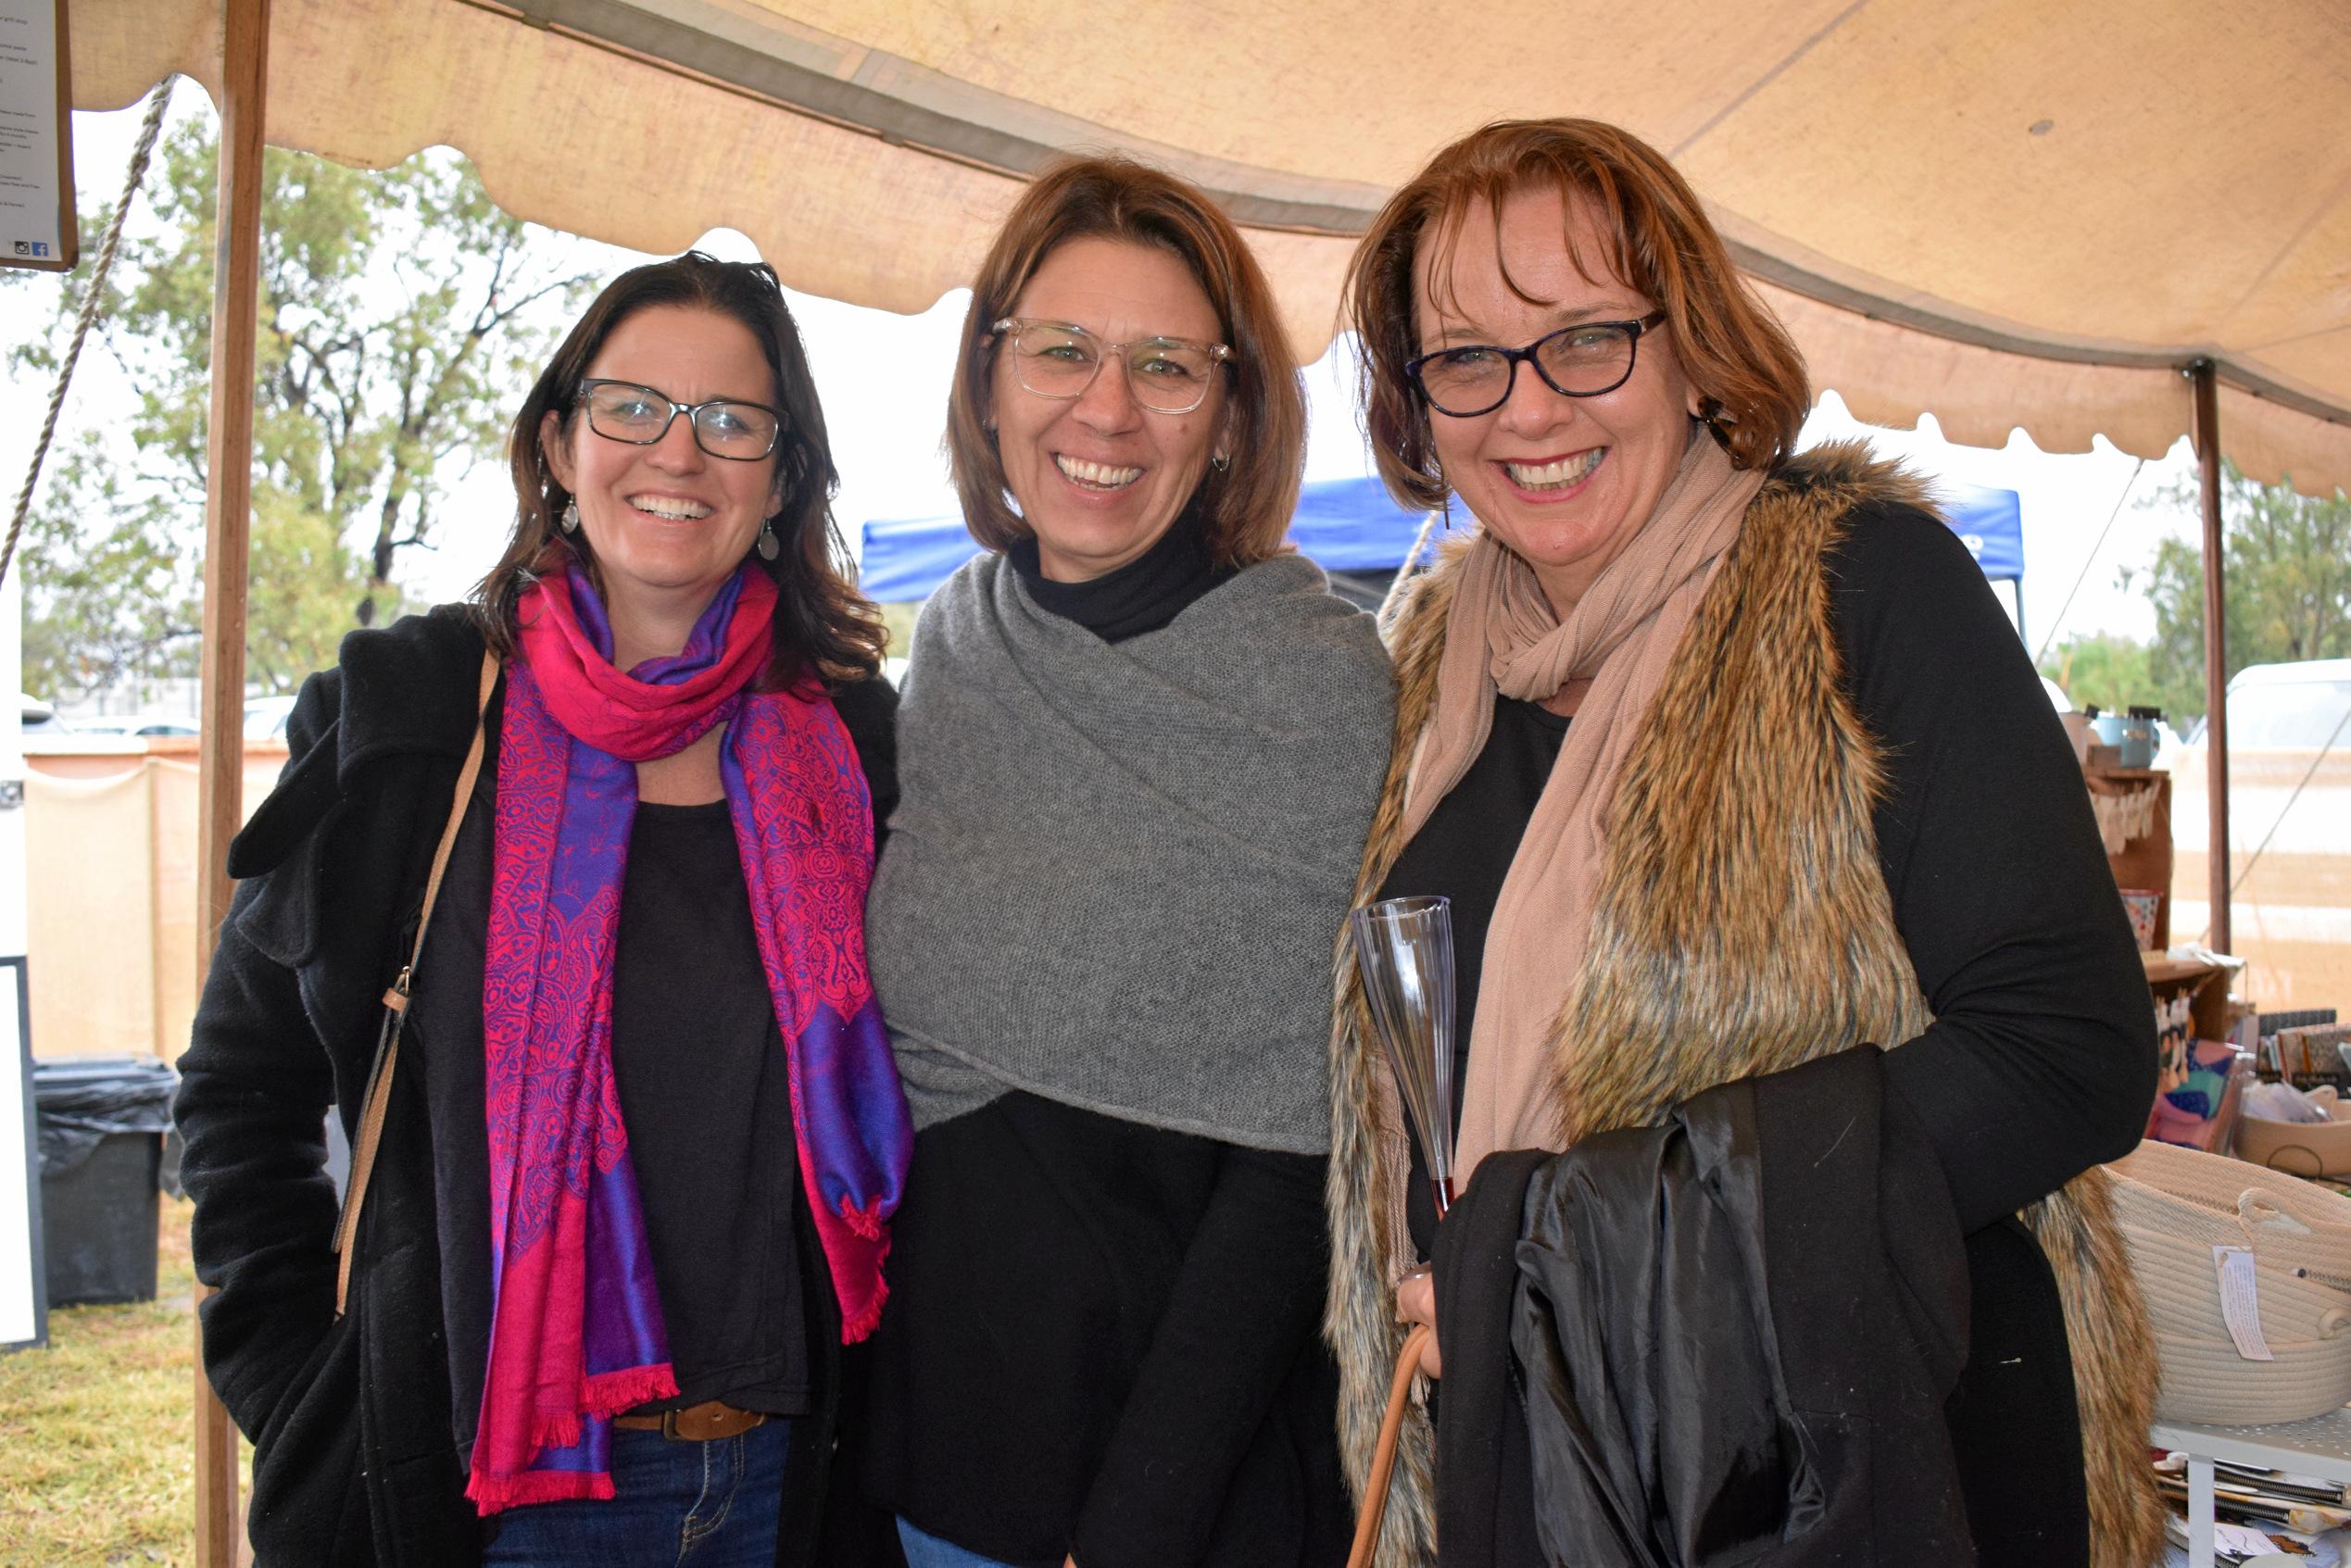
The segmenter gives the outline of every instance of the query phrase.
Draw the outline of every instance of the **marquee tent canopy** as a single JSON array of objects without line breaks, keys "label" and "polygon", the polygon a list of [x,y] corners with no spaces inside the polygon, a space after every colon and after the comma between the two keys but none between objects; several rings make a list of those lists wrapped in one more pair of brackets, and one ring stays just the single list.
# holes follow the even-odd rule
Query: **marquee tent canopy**
[{"label": "marquee tent canopy", "polygon": [[[1667,151],[1692,180],[1816,371],[1864,420],[1907,424],[1930,409],[1954,440],[1996,445],[2020,425],[2046,450],[2082,450],[2101,432],[2126,452],[2159,456],[2192,424],[2184,366],[2213,363],[2224,447],[2247,473],[2321,494],[2351,482],[2351,31],[2338,0],[2284,0],[2249,8],[2087,0],[2052,8],[2037,0],[1759,0],[1730,16],[1704,0],[1499,0],[1470,11],[1432,10],[1418,0],[1273,0],[1273,4],[887,0],[274,0],[268,139],[357,163],[387,165],[434,143],[466,152],[500,204],[523,217],[648,251],[675,251],[714,225],[745,232],[797,288],[907,311],[965,282],[1023,177],[1063,147],[1126,148],[1195,179],[1223,197],[1270,268],[1302,356],[1327,340],[1344,259],[1386,192],[1445,141],[1489,118],[1576,112],[1624,123]],[[220,89],[220,0],[71,0],[75,104],[119,107],[172,69]]]},{"label": "marquee tent canopy", "polygon": [[[2339,0],[2283,0],[2232,9],[2138,0],[1757,0],[1732,12],[1704,0],[1494,0],[1471,9],[1402,0],[69,0],[73,106],[119,108],[171,70],[200,80],[223,109],[206,563],[200,934],[226,910],[225,846],[237,822],[262,141],[380,167],[439,143],[467,154],[501,206],[522,217],[647,251],[675,251],[714,226],[741,230],[797,288],[907,311],[965,282],[1023,179],[1062,148],[1125,148],[1213,191],[1248,232],[1272,276],[1301,358],[1327,341],[1345,258],[1386,193],[1445,141],[1493,117],[1578,113],[1623,123],[1666,150],[1690,177],[1813,368],[1860,419],[1905,424],[1931,410],[1954,440],[1996,445],[2020,425],[2046,450],[2083,450],[2094,433],[2148,458],[2196,430],[2204,505],[2214,943],[2228,944],[2229,876],[2219,458],[2318,495],[2351,483],[2351,43]],[[200,1392],[195,1456],[199,1568],[233,1562],[237,1447],[220,1407]]]}]

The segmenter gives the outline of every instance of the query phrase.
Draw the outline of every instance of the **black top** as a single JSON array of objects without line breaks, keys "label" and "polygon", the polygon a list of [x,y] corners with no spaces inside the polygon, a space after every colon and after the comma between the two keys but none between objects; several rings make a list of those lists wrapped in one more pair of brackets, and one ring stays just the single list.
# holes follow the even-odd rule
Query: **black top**
[{"label": "black top", "polygon": [[[1497,696],[1488,742],[1455,787],[1439,803],[1423,827],[1400,853],[1381,889],[1380,897],[1439,894],[1450,899],[1456,972],[1456,1022],[1453,1073],[1453,1130],[1456,1135],[1488,934],[1504,878],[1572,721],[1532,702]],[[1422,1258],[1429,1256],[1437,1219],[1425,1159],[1415,1136],[1407,1191],[1407,1219]]]},{"label": "black top", "polygon": [[[2093,832],[2072,755],[2016,633],[1966,549],[1940,521],[1906,508],[1864,511],[1828,555],[1833,623],[1848,696],[1881,746],[1889,790],[1874,819],[1880,859],[1898,929],[1937,1022],[1888,1058],[1887,1073],[1922,1122],[1942,1161],[1964,1229],[1974,1230],[2043,1197],[2091,1163],[2125,1154],[2144,1124],[2148,1084],[2138,1022],[2149,1006],[2109,872]],[[1533,705],[1501,700],[1488,747],[1399,858],[1381,895],[1441,894],[1452,897],[1460,977],[1457,1048],[1465,1067],[1487,920],[1566,727]],[[1412,1202],[1425,1211],[1424,1182],[1414,1182]]]},{"label": "black top", "polygon": [[693,806],[639,805],[630,839],[614,959],[612,1059],[678,1390],[676,1408],[721,1398],[740,1408],[790,1414],[806,1411],[810,1358],[791,1220],[798,1176],[795,1141],[776,1132],[792,1127],[788,1071],[756,943],[748,896],[726,801]]},{"label": "black top", "polygon": [[1335,1447],[1336,1374],[1317,1337],[1328,1267],[1321,1158],[1250,1150],[1012,1092],[917,1135],[904,1201],[894,1219],[890,1302],[874,1343],[868,1485],[876,1500],[934,1535],[1017,1568],[1057,1568],[1071,1552],[1087,1568],[1205,1564],[1249,1568],[1334,1563],[1343,1557],[1349,1522]]},{"label": "black top", "polygon": [[1188,605],[1233,574],[1233,570],[1212,562],[1198,519],[1188,511],[1138,558],[1098,577],[1075,583],[1055,581],[1042,575],[1037,544],[1033,536],[1016,541],[1005,554],[1029,596],[1044,609],[1080,624],[1112,644],[1165,627]]},{"label": "black top", "polygon": [[[679,1395],[653,1409],[723,1399],[740,1407],[794,1415],[809,1409],[812,1361],[806,1290],[831,1286],[794,1233],[799,1183],[783,1047],[757,949],[748,891],[725,801],[699,806],[638,805],[627,853],[614,958],[612,1059]],[[496,764],[502,696],[490,709],[483,776],[451,856],[410,1014],[433,1125],[452,1425],[463,1453],[477,1426],[492,1314],[481,999],[491,877]],[[895,805],[893,696],[877,681],[880,695],[838,696],[879,812]]]},{"label": "black top", "polygon": [[[1336,1370],[1317,1335],[1326,1286],[1326,1157],[1266,1152],[1146,1126],[1016,1090],[917,1135],[903,1203],[894,1218],[890,1303],[874,1340],[866,1482],[875,1499],[931,1534],[1018,1568],[1057,1568],[1072,1552],[1086,1568],[1286,1568],[1343,1560],[1352,1522],[1335,1446]],[[1114,643],[1164,626],[1231,572],[1210,566],[1194,528],[1184,520],[1140,558],[1086,583],[1055,583],[1037,575],[1033,542],[1007,553],[1031,598]]]}]

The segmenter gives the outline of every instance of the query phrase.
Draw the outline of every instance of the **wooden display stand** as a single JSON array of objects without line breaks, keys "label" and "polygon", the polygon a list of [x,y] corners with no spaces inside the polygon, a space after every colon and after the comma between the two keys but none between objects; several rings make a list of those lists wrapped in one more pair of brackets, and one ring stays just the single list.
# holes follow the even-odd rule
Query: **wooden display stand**
[{"label": "wooden display stand", "polygon": [[2169,771],[2093,764],[2084,768],[2084,784],[2093,796],[2119,797],[2153,787],[2156,793],[2150,830],[2127,841],[2120,851],[2107,857],[2118,887],[2160,892],[2152,949],[2141,954],[2150,988],[2157,1004],[2189,995],[2194,1038],[2225,1041],[2243,1009],[2230,997],[2229,967],[2202,961],[2174,960],[2165,956],[2171,943],[2171,891],[2173,855],[2170,817],[2172,781]]},{"label": "wooden display stand", "polygon": [[2227,1040],[2239,1011],[2232,1004],[2228,985],[2229,967],[2203,961],[2173,960],[2157,951],[2140,954],[2152,993],[2158,1003],[2167,1002],[2183,994],[2191,996],[2190,1010],[2194,1038],[2217,1041]]},{"label": "wooden display stand", "polygon": [[2153,784],[2156,792],[2154,820],[2147,834],[2129,839],[2120,852],[2107,856],[2118,887],[2159,892],[2153,951],[2159,954],[2170,947],[2171,895],[2173,851],[2170,818],[2172,782],[2169,770],[2086,767],[2084,782],[2092,796],[2118,797],[2136,793]]}]

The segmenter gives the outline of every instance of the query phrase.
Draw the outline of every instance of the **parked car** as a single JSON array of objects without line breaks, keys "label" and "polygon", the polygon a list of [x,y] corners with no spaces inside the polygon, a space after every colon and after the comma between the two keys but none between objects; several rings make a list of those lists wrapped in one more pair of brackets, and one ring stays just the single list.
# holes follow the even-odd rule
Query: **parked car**
[{"label": "parked car", "polygon": [[68,726],[74,733],[94,735],[111,735],[126,737],[194,736],[200,733],[198,721],[191,716],[151,713],[111,715],[73,719]]},{"label": "parked car", "polygon": [[296,700],[293,694],[248,699],[244,708],[244,735],[246,740],[283,738],[288,721]]}]

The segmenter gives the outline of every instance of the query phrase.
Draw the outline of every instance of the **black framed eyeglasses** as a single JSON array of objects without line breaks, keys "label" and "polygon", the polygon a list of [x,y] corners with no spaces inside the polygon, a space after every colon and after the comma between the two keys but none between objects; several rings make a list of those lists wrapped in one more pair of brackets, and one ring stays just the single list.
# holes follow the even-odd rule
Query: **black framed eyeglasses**
[{"label": "black framed eyeglasses", "polygon": [[1499,408],[1510,397],[1519,363],[1529,362],[1549,387],[1563,395],[1580,398],[1604,395],[1623,385],[1634,370],[1639,338],[1667,320],[1661,309],[1637,320],[1578,323],[1559,329],[1517,350],[1487,345],[1464,345],[1422,355],[1406,362],[1403,372],[1433,409],[1456,418],[1477,417]]},{"label": "black framed eyeglasses", "polygon": [[1006,335],[1018,383],[1034,395],[1060,400],[1077,398],[1092,384],[1106,359],[1114,354],[1124,361],[1129,389],[1141,408],[1173,415],[1190,412],[1205,400],[1216,365],[1230,360],[1230,346],[1164,336],[1109,344],[1077,325],[1009,317],[993,323],[992,332]]},{"label": "black framed eyeglasses", "polygon": [[664,438],[676,416],[686,415],[697,446],[710,456],[730,460],[755,461],[767,458],[775,448],[786,418],[781,410],[755,403],[719,398],[694,405],[679,403],[653,387],[615,380],[593,378],[581,381],[578,388],[590,430],[597,435],[628,444],[651,446]]}]

